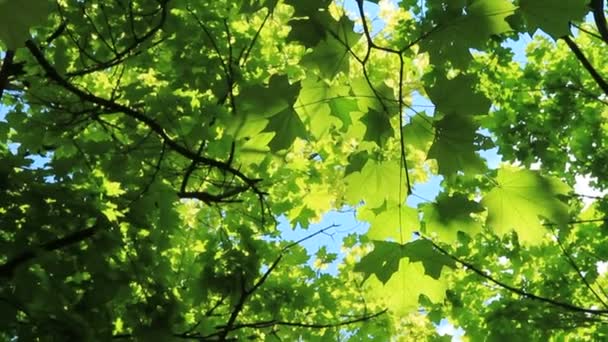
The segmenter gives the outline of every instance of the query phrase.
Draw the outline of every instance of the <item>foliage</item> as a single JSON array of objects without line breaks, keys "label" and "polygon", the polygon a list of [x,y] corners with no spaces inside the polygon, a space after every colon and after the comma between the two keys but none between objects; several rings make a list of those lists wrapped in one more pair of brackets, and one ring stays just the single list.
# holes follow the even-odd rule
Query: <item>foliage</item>
[{"label": "foliage", "polygon": [[[0,89],[4,119],[0,121],[0,337],[10,340],[267,340],[442,340],[433,327],[445,318],[464,328],[470,340],[606,340],[607,274],[597,269],[608,257],[605,217],[608,203],[573,190],[581,177],[593,177],[596,189],[608,189],[606,144],[608,87],[605,48],[608,41],[604,2],[506,0],[366,2],[248,0],[209,2],[158,0],[41,2],[0,0],[0,39],[3,49]],[[339,256],[320,247],[314,261],[301,243],[337,228],[334,224],[294,242],[282,238],[279,217],[305,229],[329,211],[350,207],[371,226],[367,234],[347,236]],[[436,174],[443,176],[440,195],[413,206],[417,186]],[[508,41],[535,32],[523,63],[516,61]],[[490,168],[480,153],[496,147],[505,163]],[[416,100],[427,97],[435,111],[417,111]],[[339,261],[338,272],[323,272],[322,267]],[[379,8],[380,26],[374,25],[372,9]]]}]

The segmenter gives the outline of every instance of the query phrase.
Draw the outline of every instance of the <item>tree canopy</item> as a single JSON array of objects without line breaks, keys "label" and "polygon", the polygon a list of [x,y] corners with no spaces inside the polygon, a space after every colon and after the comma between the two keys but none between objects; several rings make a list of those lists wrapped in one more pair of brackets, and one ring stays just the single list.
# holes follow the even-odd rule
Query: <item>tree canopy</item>
[{"label": "tree canopy", "polygon": [[[608,338],[608,248],[607,199],[579,190],[584,179],[600,192],[608,189],[608,32],[604,0],[422,0],[382,1],[279,0],[195,1],[155,0],[86,1],[0,0],[0,107],[0,339],[16,341],[107,341],[113,339],[144,341],[207,341],[252,340],[286,341],[449,340],[451,336],[439,336],[435,327],[443,318],[462,328],[470,341],[541,340],[604,340]],[[342,242],[340,255],[321,247],[313,254],[301,244],[337,229],[333,224],[294,242],[284,238],[278,221],[306,229],[332,210],[351,210],[370,227],[365,234],[349,234]],[[422,198],[415,186],[441,175],[441,192],[434,198]],[[503,162],[490,166],[481,152],[498,151]],[[323,266],[338,262],[337,272],[323,272]],[[416,105],[421,98],[432,102],[432,108]]]}]

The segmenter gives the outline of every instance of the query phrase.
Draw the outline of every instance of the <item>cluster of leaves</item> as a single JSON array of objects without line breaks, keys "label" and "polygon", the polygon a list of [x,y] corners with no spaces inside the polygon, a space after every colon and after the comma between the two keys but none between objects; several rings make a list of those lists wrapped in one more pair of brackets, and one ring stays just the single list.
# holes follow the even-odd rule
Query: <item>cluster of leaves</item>
[{"label": "cluster of leaves", "polygon": [[[603,228],[606,203],[600,199],[587,209],[572,188],[578,175],[596,176],[596,186],[605,190],[606,87],[603,48],[608,42],[604,5],[602,0],[539,1],[529,0],[415,1],[379,2],[383,27],[374,28],[368,10],[376,2],[359,0],[348,6],[328,0],[248,0],[207,3],[168,0],[115,2],[64,0],[53,3],[9,0],[0,2],[0,39],[4,45],[0,85],[5,120],[0,121],[0,245],[0,333],[3,338],[89,340],[123,339],[224,341],[234,339],[318,340],[437,339],[432,323],[447,317],[464,328],[474,341],[556,337],[606,338],[606,275],[597,271],[597,263],[608,259]],[[355,207],[358,218],[371,224],[368,233],[343,240],[344,258],[336,275],[319,272],[300,243],[333,229],[333,225],[295,242],[282,240],[276,217],[285,216],[291,225],[307,227],[328,212],[346,206]],[[436,199],[408,207],[405,200],[417,196],[413,187],[434,174],[443,175],[442,191]],[[515,63],[505,40],[541,30],[528,49],[526,65]],[[508,163],[492,170],[479,153],[496,146]],[[414,97],[427,96],[436,109],[431,113],[416,110]],[[320,249],[316,266],[331,262],[337,257]],[[588,12],[595,20],[581,24]],[[529,169],[539,161],[543,170]]]}]

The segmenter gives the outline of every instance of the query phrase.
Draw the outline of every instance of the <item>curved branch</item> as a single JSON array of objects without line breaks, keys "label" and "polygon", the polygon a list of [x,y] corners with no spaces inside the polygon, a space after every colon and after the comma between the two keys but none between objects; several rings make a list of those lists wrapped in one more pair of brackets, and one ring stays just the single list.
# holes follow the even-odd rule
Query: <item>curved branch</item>
[{"label": "curved branch", "polygon": [[[584,283],[587,288],[605,308],[608,308],[608,304],[606,302],[593,287],[586,278],[583,272],[578,265],[570,253],[569,254],[558,235],[556,233],[552,233],[562,253],[566,258],[568,262],[575,271],[580,279]],[[604,291],[600,286],[600,290]],[[605,297],[607,293],[603,293]]]},{"label": "curved branch", "polygon": [[602,90],[608,96],[608,83],[604,79],[593,66],[583,53],[576,43],[568,36],[561,37],[566,43],[570,49],[596,82],[596,83]]},{"label": "curved branch", "polygon": [[234,329],[247,328],[266,328],[276,326],[286,326],[317,329],[326,328],[332,328],[339,327],[352,324],[366,321],[379,316],[387,312],[388,308],[370,315],[366,315],[355,319],[342,321],[333,323],[309,323],[293,322],[273,320],[257,322],[247,323],[238,324],[233,326]]},{"label": "curved branch", "polygon": [[[283,257],[285,252],[291,248],[309,239],[330,229],[337,227],[337,225],[333,224],[320,230],[290,244],[289,244],[282,249],[279,255],[263,274],[250,289],[246,289],[244,285],[238,301],[234,306],[227,323],[225,325],[218,327],[222,330],[211,335],[218,336],[219,341],[224,341],[231,331],[241,328],[241,325],[235,324],[239,314],[243,310],[245,303],[249,297],[263,285],[270,275],[279,264]],[[280,322],[279,320],[274,322]]]},{"label": "curved branch", "polygon": [[[144,34],[139,36],[133,32],[133,42],[121,51],[112,51],[114,57],[105,61],[96,61],[97,65],[89,67],[86,67],[81,70],[70,72],[66,74],[68,77],[81,76],[117,65],[129,58],[137,55],[141,53],[141,51],[137,51],[137,48],[146,41],[154,37],[163,27],[166,21],[169,12],[168,5],[169,0],[161,0],[163,1],[158,1],[160,8],[152,14],[156,14],[160,10],[160,17],[157,23]],[[93,56],[89,55],[75,40],[75,42],[81,52],[85,53],[89,59],[93,59]],[[156,46],[165,40],[161,38],[157,41],[151,42],[151,46]],[[130,20],[132,24],[134,19],[132,11],[129,11]],[[65,30],[65,25],[62,31]]]},{"label": "curved branch", "polygon": [[510,285],[503,282],[482,271],[474,265],[453,255],[430,239],[418,233],[417,236],[430,242],[439,252],[448,257],[457,263],[469,269],[483,278],[502,288],[529,299],[535,300],[575,312],[579,312],[596,315],[608,315],[608,310],[601,310],[584,308],[575,305],[536,295]]},{"label": "curved branch", "polygon": [[115,112],[123,113],[127,116],[146,125],[150,129],[157,134],[168,147],[175,152],[192,161],[205,165],[210,166],[229,173],[240,179],[248,188],[253,190],[260,199],[266,194],[257,188],[257,184],[262,180],[249,178],[239,170],[231,166],[229,163],[220,161],[202,156],[173,140],[158,122],[138,111],[132,108],[81,90],[61,76],[53,66],[49,62],[40,50],[32,40],[27,40],[26,46],[39,64],[44,70],[49,78],[76,96],[82,101],[92,103]]},{"label": "curved branch", "polygon": [[65,248],[83,241],[93,236],[100,230],[101,224],[100,219],[98,219],[96,224],[89,228],[74,232],[58,239],[47,242],[34,248],[30,248],[18,255],[12,258],[8,261],[0,266],[0,278],[11,278],[17,267],[25,263],[38,256],[37,250],[48,252]]}]

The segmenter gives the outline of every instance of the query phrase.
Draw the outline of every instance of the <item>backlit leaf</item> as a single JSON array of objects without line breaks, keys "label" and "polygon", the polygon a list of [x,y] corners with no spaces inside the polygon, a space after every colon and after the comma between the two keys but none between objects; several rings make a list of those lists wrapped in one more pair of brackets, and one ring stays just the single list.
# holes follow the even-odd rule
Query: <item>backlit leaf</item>
[{"label": "backlit leaf", "polygon": [[540,243],[549,230],[541,223],[541,218],[545,218],[548,223],[562,225],[568,221],[568,206],[560,200],[559,195],[566,195],[570,189],[562,182],[554,178],[542,176],[539,172],[522,169],[508,168],[504,167],[498,170],[495,187],[483,198],[481,203],[488,208],[487,225],[499,234],[505,234],[512,230],[516,231],[521,241],[527,243]]}]

